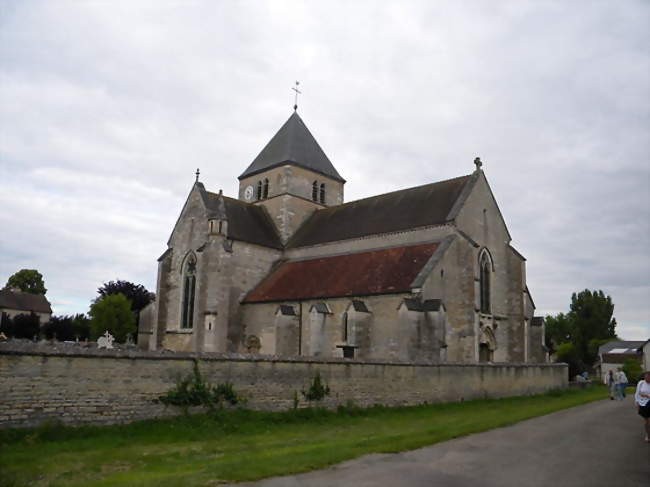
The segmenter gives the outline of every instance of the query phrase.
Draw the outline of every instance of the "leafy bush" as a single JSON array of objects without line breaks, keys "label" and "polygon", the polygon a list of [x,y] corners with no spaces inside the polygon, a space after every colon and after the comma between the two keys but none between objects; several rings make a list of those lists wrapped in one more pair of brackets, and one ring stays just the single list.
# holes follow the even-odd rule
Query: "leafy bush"
[{"label": "leafy bush", "polygon": [[225,403],[236,405],[244,400],[235,392],[232,383],[220,383],[216,387],[204,381],[200,373],[197,360],[193,361],[193,373],[179,380],[174,388],[169,391],[164,395],[158,397],[157,401],[167,405],[171,405],[181,407],[187,415],[189,406],[202,406],[207,408],[211,411],[223,408]]},{"label": "leafy bush", "polygon": [[322,400],[325,396],[330,394],[330,390],[328,386],[323,384],[319,372],[317,372],[312,382],[312,383],[307,391],[301,391],[304,397],[309,401],[318,401]]},{"label": "leafy bush", "polygon": [[46,338],[51,339],[55,338],[60,341],[73,340],[75,336],[73,322],[73,318],[69,316],[52,316],[49,322],[43,326],[42,331]]},{"label": "leafy bush", "polygon": [[48,339],[55,339],[61,341],[69,341],[77,339],[82,340],[87,340],[90,336],[90,320],[83,314],[72,315],[53,316],[48,323],[44,324],[41,330],[44,336]]},{"label": "leafy bush", "polygon": [[8,336],[12,336],[16,338],[23,338],[32,339],[38,336],[40,329],[40,319],[36,314],[31,313],[29,314],[19,314],[10,319],[7,315],[3,320],[2,331]]}]

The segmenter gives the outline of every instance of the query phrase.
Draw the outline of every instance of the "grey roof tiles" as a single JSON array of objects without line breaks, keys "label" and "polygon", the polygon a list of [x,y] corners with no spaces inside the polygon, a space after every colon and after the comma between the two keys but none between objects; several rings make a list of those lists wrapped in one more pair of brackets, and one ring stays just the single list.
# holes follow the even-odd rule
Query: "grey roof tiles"
[{"label": "grey roof tiles", "polygon": [[393,192],[315,211],[309,219],[300,227],[287,244],[288,248],[300,247],[379,234],[406,230],[445,223],[450,220],[449,215],[456,202],[467,185],[477,179],[473,174],[452,179]]},{"label": "grey roof tiles", "polygon": [[281,165],[290,164],[305,168],[342,182],[346,182],[339,174],[320,146],[296,112],[294,112],[275,135],[268,143],[245,171],[239,176],[239,180]]},{"label": "grey roof tiles", "polygon": [[28,312],[53,313],[50,304],[44,295],[33,294],[17,291],[13,291],[9,289],[2,289],[0,292],[0,309],[10,309]]}]

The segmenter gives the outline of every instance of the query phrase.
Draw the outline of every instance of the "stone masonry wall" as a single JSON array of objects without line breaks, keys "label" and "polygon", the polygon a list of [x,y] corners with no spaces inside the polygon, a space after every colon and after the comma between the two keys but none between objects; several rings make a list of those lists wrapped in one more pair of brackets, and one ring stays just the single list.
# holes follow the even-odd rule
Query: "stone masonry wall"
[{"label": "stone masonry wall", "polygon": [[[362,406],[381,404],[394,406],[529,394],[568,386],[566,365],[528,364],[486,365],[444,364],[412,364],[393,362],[359,362],[343,359],[315,360],[303,358],[289,359],[207,354],[200,357],[200,369],[206,380],[212,383],[232,382],[236,391],[248,398],[248,408],[269,410],[282,410],[292,408],[294,393],[308,388],[317,371],[332,390],[324,405],[331,407],[351,401]],[[37,425],[47,420],[58,420],[66,424],[112,424],[179,414],[178,408],[167,408],[152,401],[173,387],[177,379],[190,373],[194,356],[190,354],[128,351],[46,351],[44,347],[34,346],[32,350],[13,350],[5,344],[0,344],[0,427],[25,427]]]}]

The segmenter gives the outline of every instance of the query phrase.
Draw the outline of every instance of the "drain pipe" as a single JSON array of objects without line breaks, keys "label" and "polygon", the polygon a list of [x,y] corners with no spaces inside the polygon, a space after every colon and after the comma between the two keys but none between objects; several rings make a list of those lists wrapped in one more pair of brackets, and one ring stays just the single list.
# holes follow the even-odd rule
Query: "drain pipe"
[{"label": "drain pipe", "polygon": [[302,301],[299,301],[299,323],[298,350],[298,356],[302,355],[302,325]]}]

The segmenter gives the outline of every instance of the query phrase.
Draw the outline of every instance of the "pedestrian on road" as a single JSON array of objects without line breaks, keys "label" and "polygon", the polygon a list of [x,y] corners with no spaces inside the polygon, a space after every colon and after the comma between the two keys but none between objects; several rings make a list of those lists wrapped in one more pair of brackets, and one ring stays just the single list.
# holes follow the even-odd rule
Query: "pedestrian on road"
[{"label": "pedestrian on road", "polygon": [[638,414],[644,419],[645,433],[646,433],[645,440],[646,442],[650,443],[650,371],[646,371],[644,374],[644,379],[638,382],[635,395],[635,402],[638,407]]},{"label": "pedestrian on road", "polygon": [[625,390],[627,386],[628,381],[627,377],[622,368],[617,368],[616,381],[618,385],[619,391],[618,400],[622,400],[626,397]]},{"label": "pedestrian on road", "polygon": [[610,400],[614,400],[616,393],[616,384],[614,375],[612,370],[609,370],[607,375],[606,376],[606,383],[609,389],[610,399]]}]

